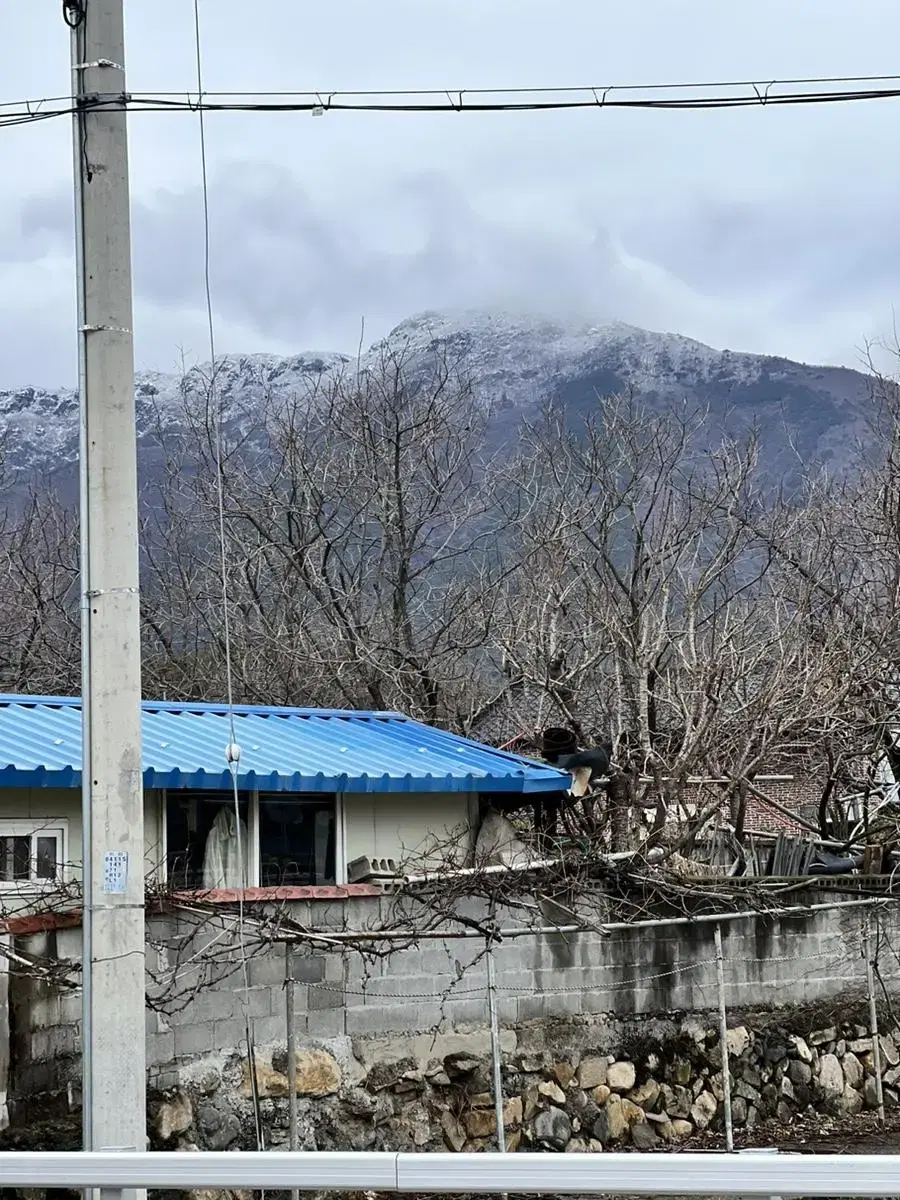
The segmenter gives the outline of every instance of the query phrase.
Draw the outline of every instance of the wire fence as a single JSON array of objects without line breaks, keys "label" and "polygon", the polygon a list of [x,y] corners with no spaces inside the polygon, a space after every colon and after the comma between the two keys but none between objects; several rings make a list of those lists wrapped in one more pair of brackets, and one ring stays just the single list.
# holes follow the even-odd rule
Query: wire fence
[{"label": "wire fence", "polygon": [[[434,1037],[480,1023],[490,1036],[496,1149],[506,1150],[506,1106],[515,1095],[503,1087],[510,1065],[501,1045],[503,1028],[522,1024],[522,1012],[548,1019],[620,1017],[623,1022],[690,1013],[694,1034],[712,1068],[682,1080],[715,1097],[714,1114],[689,1107],[676,1115],[720,1128],[722,1149],[735,1149],[735,1128],[776,1114],[783,1124],[801,1114],[814,1099],[852,1111],[874,1109],[883,1124],[887,1105],[899,1102],[893,1085],[900,1087],[900,1030],[893,1016],[891,997],[900,982],[900,962],[888,922],[882,922],[880,902],[863,909],[855,930],[833,921],[819,945],[786,952],[747,954],[745,939],[730,947],[721,923],[712,927],[713,954],[700,953],[656,968],[640,962],[602,962],[534,973],[535,985],[529,992],[527,973],[516,972],[512,955],[497,964],[498,950],[488,942],[466,965],[459,963],[458,947],[445,948],[457,971],[454,977],[437,976],[431,986],[416,983],[424,977],[404,971],[402,957],[379,964],[379,974],[361,973],[297,984],[287,955],[288,1023],[285,1028],[289,1062],[296,1051],[295,988],[304,987],[308,1009],[332,1012],[332,1032],[393,1034],[429,1028]],[[669,1122],[664,1085],[673,1080],[674,1061],[654,1068],[660,1087],[642,1062],[635,1060],[631,1083],[649,1104],[646,1118],[654,1129]],[[782,1059],[763,1060],[750,1010],[784,1005],[774,1043],[779,1046],[795,1027],[797,1037],[776,1051]],[[836,1027],[809,1032],[809,1021],[828,1009]],[[814,1009],[804,1025],[792,1026],[789,1005]],[[653,988],[664,983],[671,1003],[661,1012]],[[845,1038],[842,1027],[852,1010],[854,1023]],[[777,1088],[777,1095],[765,1095],[767,1086]]]}]

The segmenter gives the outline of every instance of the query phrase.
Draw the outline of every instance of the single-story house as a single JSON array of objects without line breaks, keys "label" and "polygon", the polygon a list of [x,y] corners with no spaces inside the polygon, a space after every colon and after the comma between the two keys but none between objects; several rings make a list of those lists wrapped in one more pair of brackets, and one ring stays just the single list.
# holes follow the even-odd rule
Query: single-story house
[{"label": "single-story house", "polygon": [[[236,706],[232,716],[241,758],[233,766],[226,761],[226,748],[232,743],[231,716],[222,704],[147,701],[143,705],[143,752],[145,803],[145,874],[178,889],[258,888],[325,887],[348,884],[347,864],[362,857],[419,863],[440,842],[471,849],[484,803],[505,804],[565,789],[570,777],[548,765],[494,749],[394,713]],[[0,694],[0,912],[12,896],[76,881],[81,873],[81,700]]]}]

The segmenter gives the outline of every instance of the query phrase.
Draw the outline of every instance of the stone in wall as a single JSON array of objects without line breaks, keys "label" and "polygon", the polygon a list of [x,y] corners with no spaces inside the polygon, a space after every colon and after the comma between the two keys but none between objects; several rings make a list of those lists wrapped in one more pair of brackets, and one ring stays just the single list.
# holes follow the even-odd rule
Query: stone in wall
[{"label": "stone in wall", "polygon": [[[504,1031],[502,1120],[508,1148],[587,1153],[610,1149],[674,1149],[695,1135],[722,1136],[724,1087],[718,1031],[711,1016],[633,1020],[617,1024],[588,1020],[535,1022]],[[488,1035],[481,1029],[426,1038],[308,1040],[297,1050],[298,1140],[303,1149],[492,1150],[498,1142]],[[842,1121],[878,1105],[874,1044],[864,1025],[783,1012],[747,1014],[728,1032],[733,1120],[738,1134],[770,1120],[786,1124],[801,1114],[820,1113]],[[255,1057],[255,1083],[247,1057],[236,1051],[199,1056],[166,1071],[173,1085],[149,1094],[149,1136],[156,1149],[240,1150],[256,1147],[255,1091],[267,1147],[284,1150],[290,1141],[286,1047],[276,1043],[259,1047]],[[900,1028],[883,1032],[879,1044],[885,1105],[896,1108],[900,1089]]]},{"label": "stone in wall", "polygon": [[[283,1097],[289,1095],[288,1063],[287,1050],[280,1047],[271,1047],[255,1054],[252,1071],[248,1060],[244,1060],[242,1090],[246,1098],[255,1095],[266,1098]],[[327,1096],[339,1092],[342,1082],[341,1069],[331,1054],[319,1049],[297,1049],[295,1053],[296,1094],[300,1096]]]},{"label": "stone in wall", "polygon": [[[503,1120],[507,1148],[586,1153],[629,1148],[645,1150],[677,1146],[697,1134],[722,1130],[724,1087],[718,1030],[705,1017],[642,1020],[615,1029],[586,1022],[537,1022],[515,1030],[515,1049],[503,1057]],[[428,1059],[416,1057],[412,1038],[404,1055],[402,1039],[354,1043],[343,1037],[298,1048],[298,1139],[302,1149],[491,1150],[497,1146],[497,1116],[492,1093],[492,1068],[482,1037],[473,1036],[473,1051],[458,1050],[463,1035],[434,1038]],[[865,1029],[855,1024],[792,1028],[788,1012],[737,1025],[728,1032],[733,1122],[739,1131],[773,1119],[783,1124],[811,1111],[846,1118],[878,1104],[872,1043]],[[179,1069],[179,1086],[151,1097],[151,1131],[156,1148],[247,1149],[255,1147],[256,1123],[250,1065],[239,1053],[198,1060]],[[286,1049],[278,1044],[260,1049],[255,1061],[257,1090],[267,1146],[281,1150],[289,1144]],[[885,1103],[897,1106],[900,1086],[900,1028],[881,1036]]]}]

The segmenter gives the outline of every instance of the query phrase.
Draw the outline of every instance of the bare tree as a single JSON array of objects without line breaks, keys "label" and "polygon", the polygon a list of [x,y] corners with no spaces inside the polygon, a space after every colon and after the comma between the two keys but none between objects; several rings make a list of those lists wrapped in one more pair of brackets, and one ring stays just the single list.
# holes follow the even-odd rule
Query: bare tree
[{"label": "bare tree", "polygon": [[0,523],[0,668],[4,690],[37,694],[59,694],[79,691],[80,674],[80,610],[78,592],[78,535],[76,518],[56,493],[31,488],[25,497],[12,497]]},{"label": "bare tree", "polygon": [[772,551],[741,516],[759,503],[755,437],[709,445],[704,412],[677,408],[655,413],[628,396],[599,400],[597,412],[576,432],[554,413],[532,435],[516,467],[515,518],[522,564],[506,587],[506,622],[494,624],[504,659],[517,675],[540,687],[571,726],[588,739],[612,733],[618,770],[611,789],[612,844],[618,849],[639,837],[639,814],[652,809],[651,840],[678,819],[690,836],[723,804],[722,790],[714,790],[707,807],[683,803],[690,779],[698,775],[724,779],[735,824],[741,826],[746,795],[742,782],[786,751],[840,703],[834,656],[810,639],[812,593],[807,586],[785,591],[785,579],[774,572]]},{"label": "bare tree", "polygon": [[900,649],[900,396],[895,382],[876,377],[865,431],[852,464],[838,473],[813,466],[808,469],[800,492],[782,497],[765,511],[745,507],[740,516],[775,558],[784,594],[805,593],[810,645],[829,648],[831,684],[841,695],[841,703],[824,730],[830,767],[828,787],[821,809],[823,828],[830,802],[832,824],[844,822],[841,806],[832,804],[845,791],[866,792],[878,787],[885,767],[900,781],[900,755],[897,738],[900,696],[896,666]]},{"label": "bare tree", "polygon": [[231,606],[235,678],[244,699],[402,709],[430,721],[464,728],[478,709],[489,669],[483,658],[495,587],[505,570],[488,484],[490,469],[484,446],[489,415],[449,359],[437,353],[423,364],[386,349],[375,367],[313,379],[307,393],[286,398],[265,390],[254,406],[235,411],[219,437],[207,381],[189,380],[184,390],[183,437],[180,447],[169,441],[170,463],[164,512],[144,539],[151,603],[148,647],[158,647],[176,691],[184,690],[179,663],[198,657],[221,690],[223,639],[218,522],[219,484],[224,504],[225,570]]}]

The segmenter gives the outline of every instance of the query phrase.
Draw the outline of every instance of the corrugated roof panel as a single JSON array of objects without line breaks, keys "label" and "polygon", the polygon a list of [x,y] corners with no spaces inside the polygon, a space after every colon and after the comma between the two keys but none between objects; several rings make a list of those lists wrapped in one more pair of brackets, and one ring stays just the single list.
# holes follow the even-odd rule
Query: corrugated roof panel
[{"label": "corrugated roof panel", "polygon": [[[377,792],[462,792],[535,793],[560,790],[568,785],[568,776],[549,766],[497,750],[394,713],[238,706],[234,707],[235,736],[242,750],[237,773],[240,786],[246,790]],[[80,786],[81,750],[81,703],[77,698],[0,695],[0,786]],[[225,758],[226,746],[232,742],[228,709],[222,705],[145,702],[143,706],[143,757],[146,788],[230,788],[231,774]]]}]

